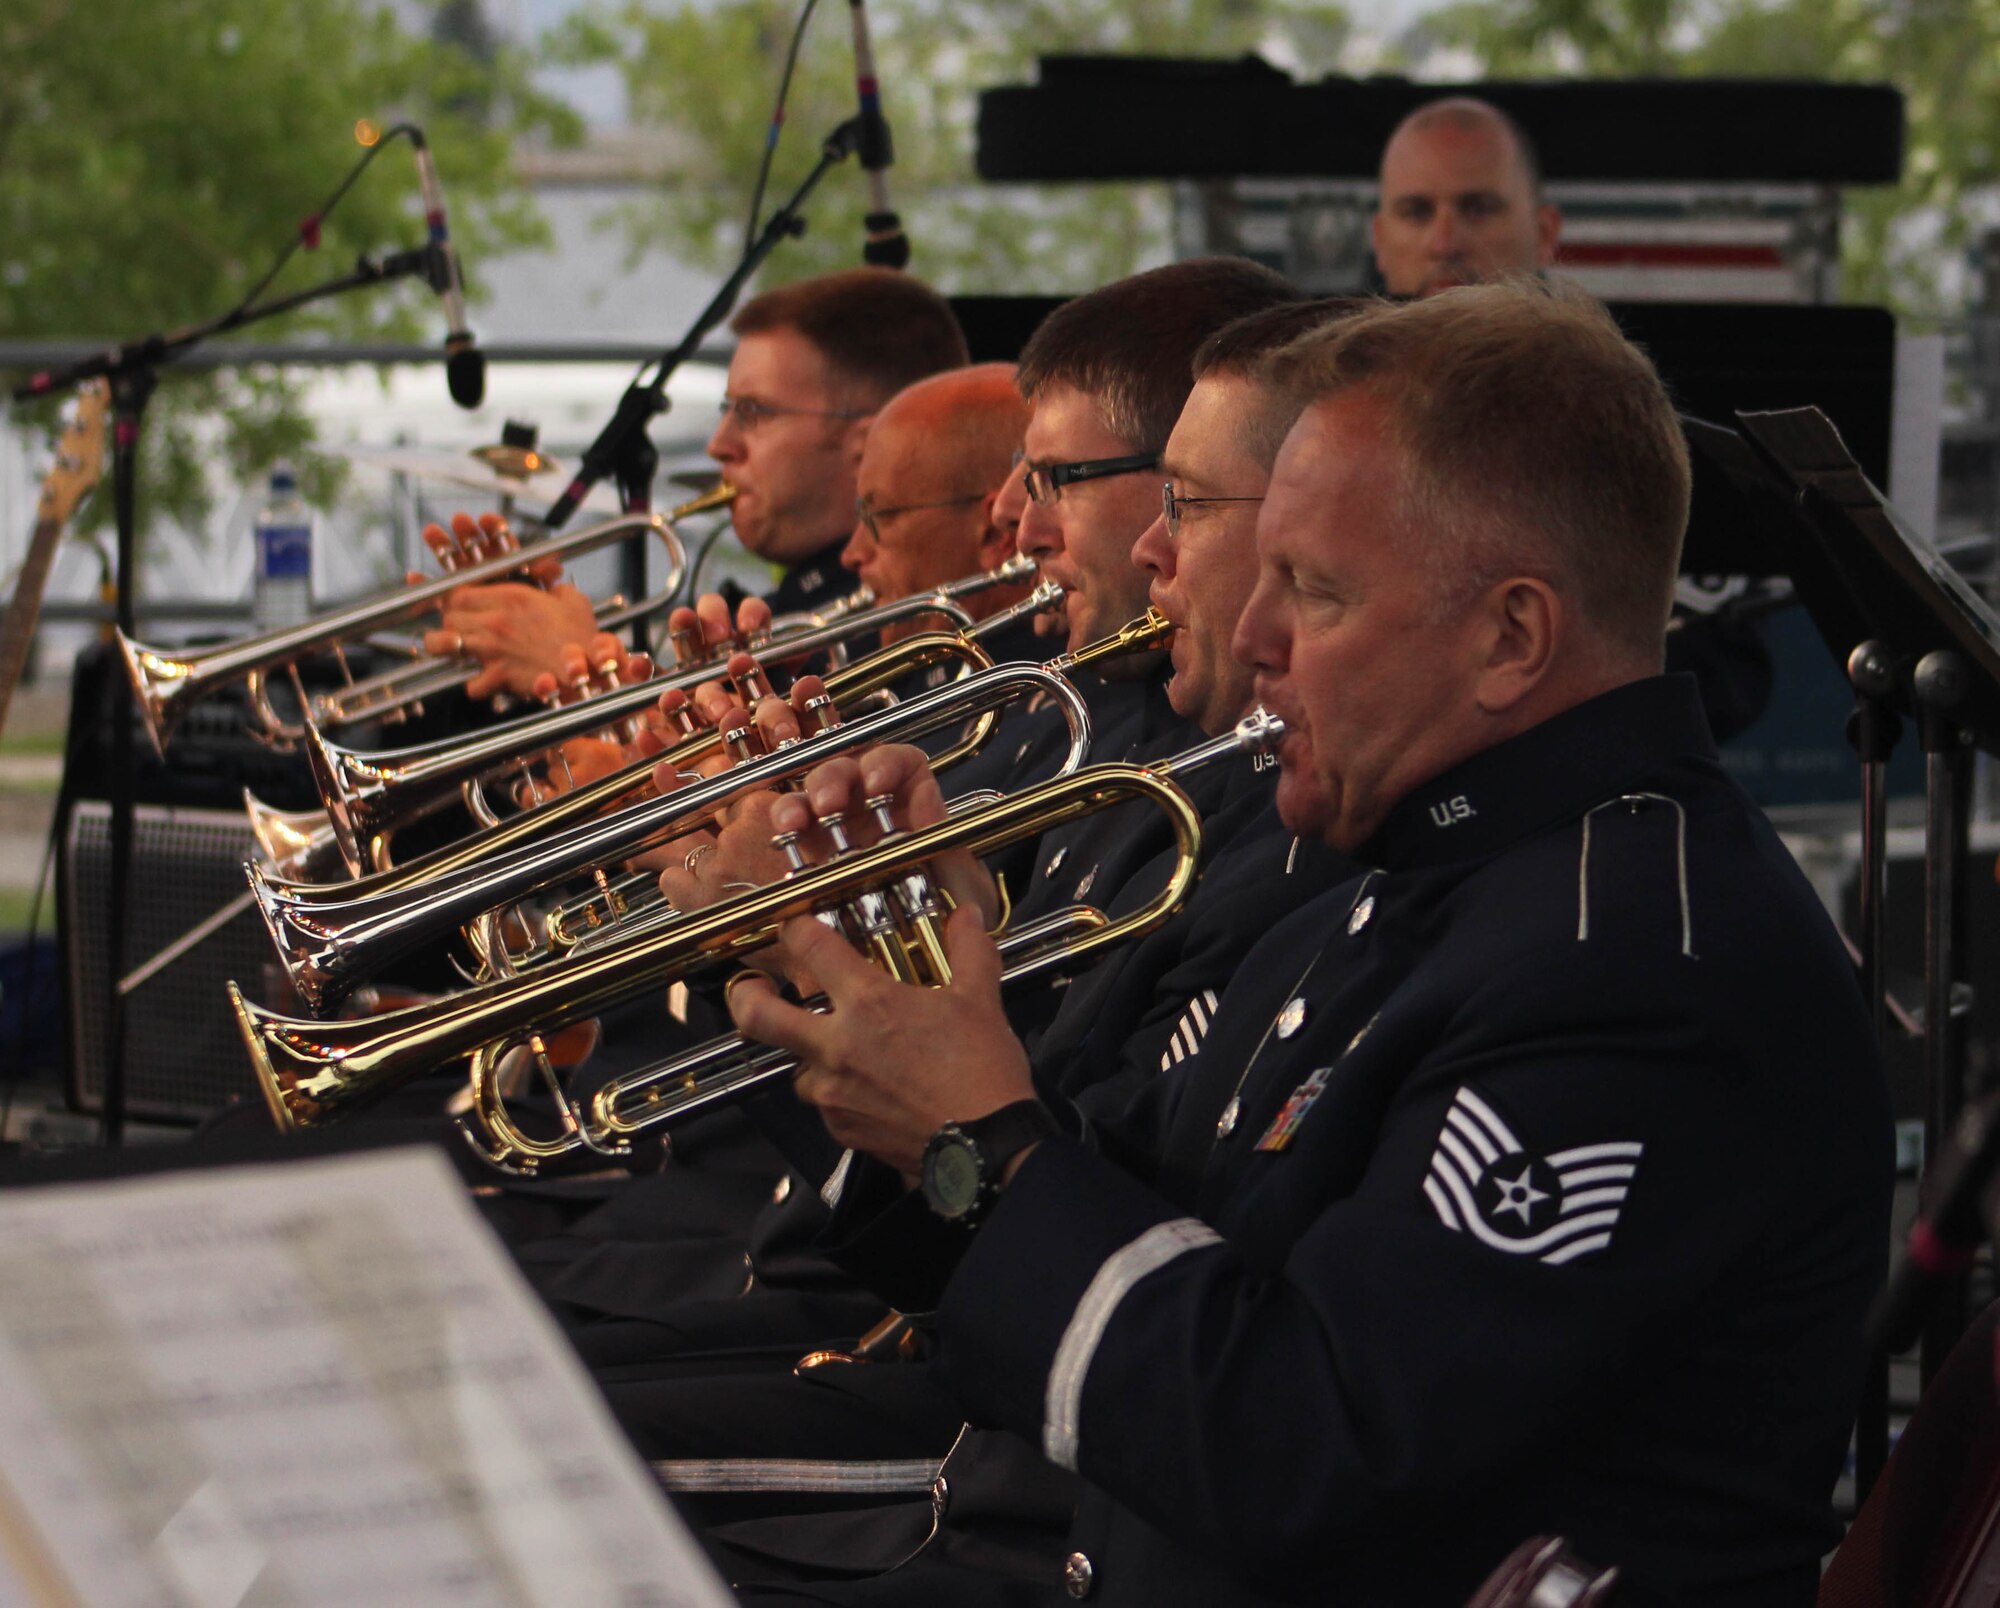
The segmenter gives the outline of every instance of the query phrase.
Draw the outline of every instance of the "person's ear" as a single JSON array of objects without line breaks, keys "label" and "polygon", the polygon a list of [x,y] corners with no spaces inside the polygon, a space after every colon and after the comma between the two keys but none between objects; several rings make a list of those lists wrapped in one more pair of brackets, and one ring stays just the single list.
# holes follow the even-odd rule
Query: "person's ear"
[{"label": "person's ear", "polygon": [[1563,598],[1544,578],[1518,575],[1493,586],[1473,605],[1473,650],[1475,661],[1475,702],[1484,713],[1501,714],[1518,706],[1550,677],[1569,622]]}]

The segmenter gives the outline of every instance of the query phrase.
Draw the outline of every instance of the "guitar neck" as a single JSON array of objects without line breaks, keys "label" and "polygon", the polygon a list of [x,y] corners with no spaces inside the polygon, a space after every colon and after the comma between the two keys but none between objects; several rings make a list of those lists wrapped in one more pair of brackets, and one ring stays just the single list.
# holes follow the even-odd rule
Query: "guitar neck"
[{"label": "guitar neck", "polygon": [[16,588],[0,624],[0,734],[4,731],[12,694],[25,667],[39,619],[45,588],[65,521],[59,517],[38,520]]}]

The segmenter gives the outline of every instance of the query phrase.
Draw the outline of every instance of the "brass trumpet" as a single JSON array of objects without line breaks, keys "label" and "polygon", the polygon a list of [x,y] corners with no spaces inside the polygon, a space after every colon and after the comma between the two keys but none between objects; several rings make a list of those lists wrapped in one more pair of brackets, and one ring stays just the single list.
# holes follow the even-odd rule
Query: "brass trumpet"
[{"label": "brass trumpet", "polygon": [[[441,658],[418,655],[410,662],[309,697],[305,717],[321,731],[372,719],[393,720],[421,711],[424,699],[440,696],[464,686],[478,671],[478,663],[464,654]],[[633,603],[616,594],[594,605],[596,630],[615,633],[673,604],[684,576],[676,565],[668,585]],[[735,487],[721,480],[706,491],[675,506],[664,516],[670,524],[691,516],[728,507],[738,494]],[[454,580],[467,572],[455,571]]]},{"label": "brass trumpet", "polygon": [[[554,830],[553,807],[540,811],[500,849],[490,833],[448,867],[426,862],[331,888],[284,888],[253,866],[250,882],[282,960],[300,992],[316,1009],[328,1008],[356,983],[412,951],[540,890],[624,859],[657,841],[696,829],[736,798],[802,774],[825,758],[877,743],[903,741],[971,720],[977,730],[935,761],[941,766],[978,748],[1005,704],[1041,694],[1063,709],[1071,727],[1071,770],[1087,751],[1090,729],[1088,711],[1070,681],[1037,665],[988,665],[977,675],[918,695],[879,712],[746,760],[721,774],[614,812]],[[882,678],[881,660],[898,650],[921,650],[926,643],[962,648],[959,639],[941,635],[913,637],[831,678],[835,681]],[[683,749],[717,740],[707,733],[660,757],[679,768]],[[554,801],[561,806],[588,788]]]},{"label": "brass trumpet", "polygon": [[947,851],[986,854],[1111,804],[1143,799],[1162,811],[1174,832],[1178,861],[1164,888],[1141,906],[1116,918],[1083,906],[1061,914],[1030,948],[1017,945],[1006,970],[1011,983],[1068,970],[1108,946],[1156,927],[1177,909],[1196,879],[1201,839],[1200,815],[1171,777],[1228,754],[1269,750],[1282,736],[1282,726],[1259,711],[1227,735],[1154,767],[1117,763],[1089,766],[920,831],[891,831],[880,841],[678,921],[644,938],[419,1006],[360,1021],[330,1023],[287,1017],[254,1006],[232,985],[232,1007],[276,1123],[287,1130],[330,1122],[459,1057],[473,1055],[475,1142],[501,1165],[526,1172],[583,1149],[619,1154],[630,1134],[790,1070],[786,1057],[730,1040],[605,1087],[586,1119],[557,1089],[560,1138],[542,1142],[518,1131],[497,1086],[497,1067],[509,1048],[590,1016],[670,980],[730,961],[769,942],[780,922],[803,913],[835,917],[876,958],[910,981],[946,981],[936,926],[944,908],[922,865]]},{"label": "brass trumpet", "polygon": [[[303,736],[303,725],[286,719],[270,702],[268,680],[273,671],[294,671],[301,658],[330,651],[344,667],[343,647],[379,629],[419,617],[457,587],[505,579],[541,557],[570,557],[618,541],[650,533],[659,537],[669,556],[669,583],[649,602],[660,607],[678,590],[686,568],[685,550],[672,527],[674,519],[700,508],[718,506],[734,496],[733,488],[722,487],[667,514],[632,514],[549,537],[414,586],[406,586],[305,623],[185,655],[152,647],[119,634],[117,640],[155,751],[162,753],[173,730],[190,707],[213,691],[240,680],[248,683],[252,704],[269,740],[289,744]],[[301,707],[310,715],[329,712],[332,719],[351,718],[332,711],[300,692]],[[453,682],[472,674],[470,668],[448,660]]]},{"label": "brass trumpet", "polygon": [[[690,832],[739,795],[798,775],[825,757],[872,743],[907,740],[971,718],[973,730],[932,761],[940,770],[980,748],[1006,702],[1045,693],[1063,710],[1071,732],[1064,773],[1081,763],[1090,739],[1089,715],[1065,673],[1163,643],[1173,631],[1165,617],[1152,610],[1116,631],[1042,666],[991,666],[975,645],[939,632],[908,638],[829,678],[826,693],[838,706],[868,695],[928,663],[952,659],[986,668],[978,676],[924,694],[780,752],[751,759],[720,776],[604,815],[598,811],[645,782],[658,762],[678,769],[713,750],[717,734],[704,732],[655,759],[641,760],[481,834],[394,869],[333,886],[284,884],[257,865],[245,868],[258,904],[293,984],[316,1010],[330,1008],[357,982],[412,950],[555,883],[595,870],[661,839]],[[466,934],[491,969],[500,949],[491,930]]]},{"label": "brass trumpet", "polygon": [[[588,734],[649,709],[670,689],[690,690],[720,673],[715,663],[701,663],[490,727],[468,737],[456,737],[385,751],[360,752],[332,742],[309,723],[305,738],[308,757],[337,839],[352,873],[358,875],[381,859],[368,848],[404,825],[461,798],[486,825],[498,824],[491,811],[482,809],[475,794],[483,783],[572,738]],[[767,644],[787,656],[801,658],[844,646],[888,624],[927,615],[943,615],[952,627],[975,638],[982,632],[957,600],[977,590],[1032,578],[1033,561],[1016,559],[991,571],[942,588],[843,616]]]}]

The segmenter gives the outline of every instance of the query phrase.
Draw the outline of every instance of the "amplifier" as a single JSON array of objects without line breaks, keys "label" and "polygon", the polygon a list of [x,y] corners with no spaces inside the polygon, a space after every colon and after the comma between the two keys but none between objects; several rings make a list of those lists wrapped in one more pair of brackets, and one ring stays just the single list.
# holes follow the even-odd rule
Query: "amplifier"
[{"label": "amplifier", "polygon": [[[268,933],[255,909],[247,906],[126,997],[126,1112],[140,1121],[196,1121],[238,1095],[257,1095],[255,1080],[227,1001],[224,983],[235,979],[255,998],[266,992],[266,973],[277,965]],[[122,970],[128,974],[230,902],[248,897],[242,866],[254,851],[251,833],[243,813],[141,804],[135,807],[132,868],[123,924]],[[109,805],[84,799],[72,807],[64,834],[59,908],[70,1017],[70,1101],[84,1110],[101,1111],[107,1065],[110,992]]]}]

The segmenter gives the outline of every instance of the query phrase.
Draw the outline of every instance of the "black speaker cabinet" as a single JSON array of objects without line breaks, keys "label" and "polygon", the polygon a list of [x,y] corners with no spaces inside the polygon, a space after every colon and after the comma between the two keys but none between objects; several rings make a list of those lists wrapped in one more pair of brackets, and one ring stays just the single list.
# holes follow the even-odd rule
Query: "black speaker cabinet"
[{"label": "black speaker cabinet", "polygon": [[[127,1113],[138,1120],[197,1121],[237,1095],[256,1095],[255,1081],[226,998],[225,983],[236,979],[254,999],[263,996],[274,957],[268,934],[254,908],[245,908],[127,996],[126,1061]],[[119,914],[124,930],[122,972],[129,973],[247,891],[242,867],[254,847],[244,813],[141,804],[135,808],[132,869],[127,907]],[[70,1012],[70,1098],[81,1110],[101,1111],[107,1066],[110,988],[109,805],[82,799],[70,812],[63,845],[62,944]]]}]

